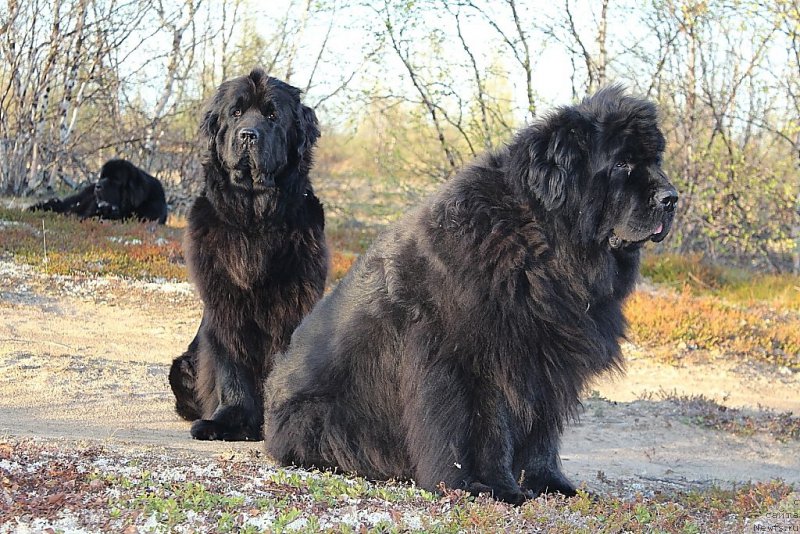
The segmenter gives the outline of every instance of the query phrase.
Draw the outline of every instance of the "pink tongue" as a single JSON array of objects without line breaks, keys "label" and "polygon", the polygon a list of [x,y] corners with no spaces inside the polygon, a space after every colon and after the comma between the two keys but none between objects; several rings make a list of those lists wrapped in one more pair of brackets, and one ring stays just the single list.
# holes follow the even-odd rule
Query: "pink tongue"
[{"label": "pink tongue", "polygon": [[661,233],[663,229],[663,223],[660,223],[659,225],[654,232],[654,235]]}]

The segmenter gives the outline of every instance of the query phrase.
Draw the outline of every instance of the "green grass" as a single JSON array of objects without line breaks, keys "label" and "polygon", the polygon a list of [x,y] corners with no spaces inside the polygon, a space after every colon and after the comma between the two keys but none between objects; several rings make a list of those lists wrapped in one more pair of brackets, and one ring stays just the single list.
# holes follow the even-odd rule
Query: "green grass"
[{"label": "green grass", "polygon": [[[155,486],[144,480],[129,485],[126,494],[136,495],[115,500],[112,508],[118,516],[133,518],[129,524],[136,524],[143,517],[156,519],[158,531],[168,532],[190,522],[189,512],[211,516],[211,526],[215,532],[258,532],[259,528],[247,523],[247,518],[267,514],[271,517],[270,532],[331,532],[420,532],[441,533],[521,531],[542,528],[551,533],[571,533],[652,532],[676,533],[724,531],[742,528],[744,519],[758,516],[787,499],[792,487],[778,481],[749,484],[733,489],[713,488],[645,497],[641,495],[625,498],[610,496],[590,496],[584,492],[571,499],[553,496],[533,500],[517,509],[483,497],[477,499],[457,491],[435,497],[427,492],[408,490],[396,495],[397,499],[390,501],[404,510],[413,510],[420,522],[410,525],[399,512],[392,518],[378,522],[368,529],[354,530],[347,523],[323,527],[314,512],[333,512],[346,505],[343,495],[332,494],[343,485],[349,487],[347,495],[354,502],[365,503],[378,498],[365,481],[334,476],[341,481],[337,485],[327,481],[321,489],[313,479],[303,484],[277,485],[269,489],[287,491],[292,495],[283,499],[260,498],[246,502],[244,497],[234,497],[209,490],[202,483],[192,482]],[[784,506],[794,509],[797,503]],[[436,501],[440,506],[426,505]]]},{"label": "green grass", "polygon": [[[246,519],[269,514],[271,532],[421,532],[442,533],[518,531],[545,529],[550,533],[571,533],[652,532],[677,533],[724,531],[741,528],[745,519],[759,516],[780,504],[787,511],[797,510],[798,502],[787,499],[793,487],[779,481],[747,484],[728,489],[718,487],[658,494],[648,498],[638,494],[625,498],[607,495],[590,495],[584,492],[571,499],[555,496],[545,496],[515,508],[484,497],[474,498],[458,490],[436,495],[405,485],[367,483],[364,479],[326,473],[277,470],[259,485],[259,492],[283,497],[247,497],[209,488],[203,482],[191,481],[176,483],[157,482],[148,470],[137,477],[90,475],[103,480],[107,487],[118,490],[119,496],[109,501],[109,516],[127,525],[138,525],[147,517],[156,532],[170,532],[201,517],[216,532],[261,532]],[[345,506],[359,507],[383,501],[382,508],[396,504],[399,510],[413,513],[419,520],[410,525],[399,511],[369,528],[354,529],[346,523],[324,527],[313,513],[333,513]]]},{"label": "green grass", "polygon": [[613,482],[599,475],[607,488],[591,495],[581,491],[577,497],[541,496],[515,508],[483,496],[476,498],[456,489],[434,494],[405,483],[370,482],[362,478],[325,472],[270,467],[266,458],[249,456],[234,460],[176,457],[150,452],[111,449],[0,438],[0,459],[4,462],[0,486],[7,498],[0,510],[0,524],[31,526],[33,521],[45,521],[30,530],[43,531],[51,520],[54,532],[64,528],[57,521],[65,512],[72,517],[69,528],[84,527],[87,531],[144,532],[333,532],[346,533],[379,532],[425,532],[446,534],[496,532],[545,532],[558,534],[742,532],[756,518],[799,513],[800,505],[791,485],[775,480],[724,487],[694,483],[681,490],[640,480],[633,489],[629,480]]}]

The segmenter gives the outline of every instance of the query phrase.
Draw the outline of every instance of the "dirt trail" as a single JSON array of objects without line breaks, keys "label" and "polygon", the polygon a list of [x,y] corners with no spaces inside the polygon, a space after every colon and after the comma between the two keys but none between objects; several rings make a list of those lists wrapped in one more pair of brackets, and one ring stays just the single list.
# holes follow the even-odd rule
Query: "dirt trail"
[{"label": "dirt trail", "polygon": [[[190,342],[199,322],[201,308],[189,284],[148,284],[115,279],[88,279],[43,276],[26,267],[0,260],[0,434],[14,437],[98,442],[123,449],[153,449],[215,455],[232,451],[259,450],[259,444],[205,443],[189,439],[188,425],[174,414],[167,380],[168,364]],[[575,480],[586,481],[590,488],[612,480],[644,485],[654,482],[673,486],[779,478],[800,484],[800,445],[795,441],[783,443],[764,433],[745,437],[688,424],[669,401],[639,400],[644,392],[671,391],[686,395],[703,394],[729,406],[763,407],[800,412],[800,376],[772,371],[766,376],[751,368],[728,362],[671,366],[648,361],[636,347],[628,346],[628,371],[625,377],[601,381],[595,388],[603,398],[587,398],[583,418],[566,431],[562,452],[565,471]]]}]

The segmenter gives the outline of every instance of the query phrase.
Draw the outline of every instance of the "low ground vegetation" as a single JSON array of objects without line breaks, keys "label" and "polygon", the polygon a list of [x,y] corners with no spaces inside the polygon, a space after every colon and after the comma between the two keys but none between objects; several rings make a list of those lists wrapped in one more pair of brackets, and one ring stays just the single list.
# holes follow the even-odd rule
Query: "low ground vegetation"
[{"label": "low ground vegetation", "polygon": [[[406,532],[410,531],[451,532],[523,531],[534,532],[740,532],[773,526],[790,527],[800,524],[800,500],[791,483],[779,480],[750,482],[736,485],[710,483],[681,486],[657,482],[647,485],[607,480],[601,470],[597,475],[604,493],[573,498],[543,497],[516,508],[450,490],[438,496],[402,483],[376,484],[354,476],[275,468],[256,451],[212,457],[142,449],[127,453],[95,443],[39,440],[10,436],[0,437],[0,533],[23,531],[63,532],[92,531],[146,532],[197,531],[238,532]],[[707,264],[699,256],[646,255],[641,286],[628,305],[631,341],[656,360],[683,365],[720,358],[758,365],[770,373],[800,373],[800,279],[790,275],[763,275]],[[183,259],[181,220],[176,217],[166,226],[90,221],[0,208],[0,256],[44,274],[113,277],[159,283],[186,282],[187,274]],[[659,401],[674,420],[736,436],[766,435],[781,443],[800,443],[800,419],[797,414],[766,409],[746,410],[725,406],[724,400],[661,391],[650,394],[646,400]],[[329,286],[338,281],[380,228],[353,224],[333,212],[327,227],[333,256]]]},{"label": "low ground vegetation", "polygon": [[0,490],[3,501],[0,507],[0,531],[74,532],[79,527],[92,531],[141,532],[304,532],[418,532],[445,533],[476,532],[546,532],[558,534],[610,532],[651,533],[743,532],[761,526],[789,524],[780,520],[800,515],[800,501],[791,486],[779,481],[751,483],[732,488],[711,487],[678,491],[663,489],[630,492],[620,488],[600,497],[583,492],[573,499],[545,496],[517,508],[482,497],[476,499],[454,490],[437,495],[402,484],[369,482],[355,476],[272,468],[261,458],[251,456],[208,459],[139,453],[121,456],[113,451],[94,446],[54,447],[27,441],[0,441]]}]

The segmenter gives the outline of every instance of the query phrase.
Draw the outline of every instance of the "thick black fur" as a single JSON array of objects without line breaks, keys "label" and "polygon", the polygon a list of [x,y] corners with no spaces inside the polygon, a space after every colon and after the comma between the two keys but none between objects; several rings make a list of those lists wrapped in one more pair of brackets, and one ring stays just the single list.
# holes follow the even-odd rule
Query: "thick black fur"
[{"label": "thick black fur", "polygon": [[29,211],[50,211],[77,215],[82,219],[94,217],[111,220],[132,219],[143,221],[156,221],[162,225],[167,221],[168,209],[164,189],[159,180],[126,160],[120,159],[113,159],[106,162],[101,169],[98,181],[84,187],[78,192],[63,199],[52,199],[30,206]]},{"label": "thick black fur", "polygon": [[643,242],[663,239],[670,229],[677,194],[660,167],[664,144],[655,106],[611,86],[576,106],[562,108],[520,132],[507,147],[482,157],[457,174],[435,195],[375,242],[338,286],[299,326],[285,355],[279,355],[266,387],[264,436],[267,452],[281,463],[341,469],[375,479],[410,478],[423,488],[462,488],[517,504],[544,491],[574,495],[575,487],[561,472],[558,450],[562,429],[580,406],[579,397],[588,381],[603,371],[621,369],[620,341],[626,328],[621,305],[634,286]]},{"label": "thick black fur", "polygon": [[179,416],[194,422],[190,430],[193,438],[208,440],[260,440],[263,417],[263,384],[273,365],[273,356],[287,347],[292,332],[323,294],[328,265],[322,205],[314,194],[309,179],[313,147],[320,133],[314,111],[300,103],[301,91],[267,75],[262,69],[254,69],[250,74],[224,82],[207,106],[200,129],[208,149],[203,161],[205,188],[190,210],[184,244],[191,276],[204,303],[203,317],[197,334],[185,353],[174,360],[169,377]]}]

